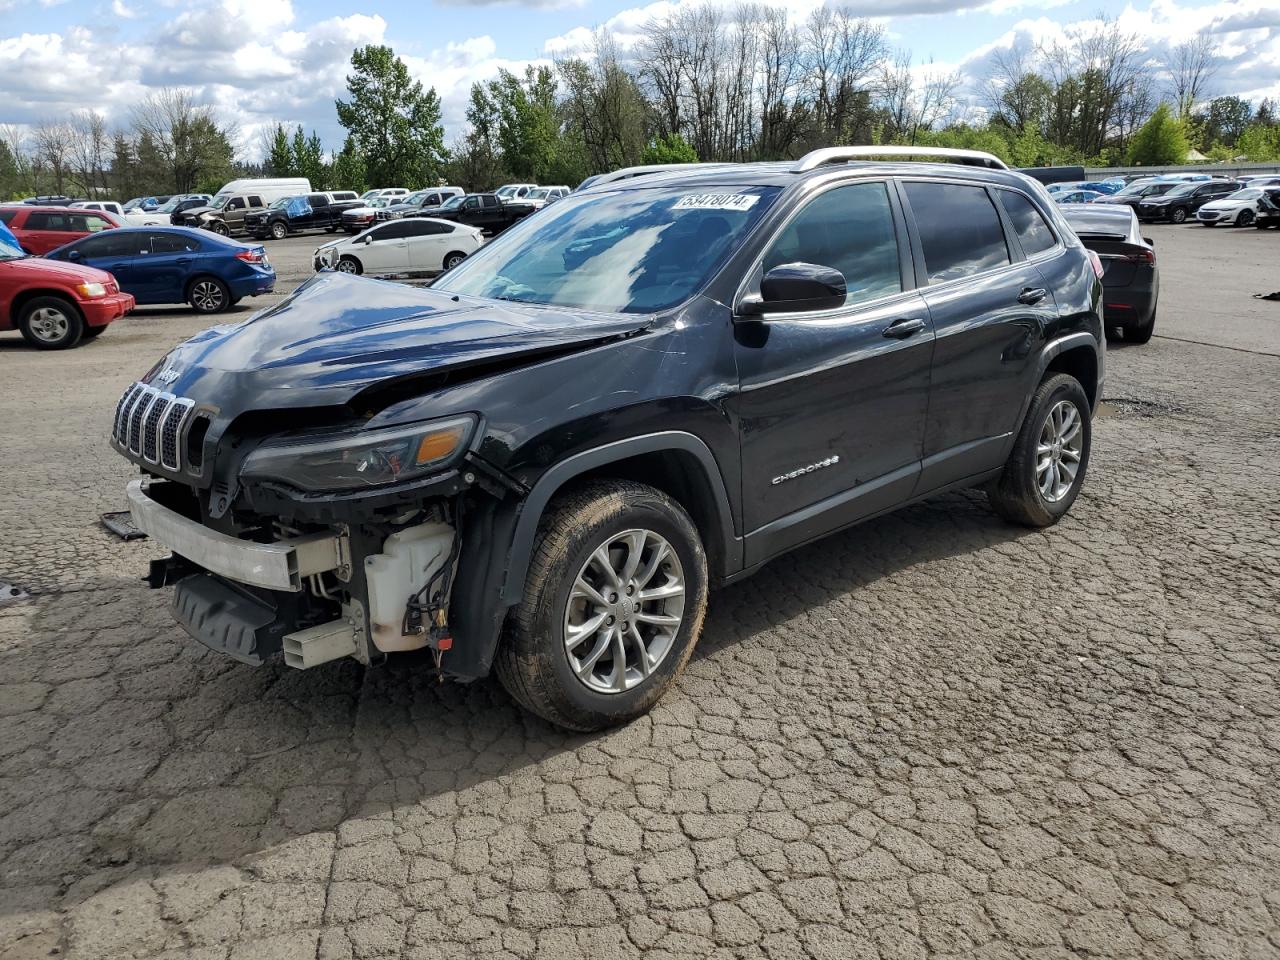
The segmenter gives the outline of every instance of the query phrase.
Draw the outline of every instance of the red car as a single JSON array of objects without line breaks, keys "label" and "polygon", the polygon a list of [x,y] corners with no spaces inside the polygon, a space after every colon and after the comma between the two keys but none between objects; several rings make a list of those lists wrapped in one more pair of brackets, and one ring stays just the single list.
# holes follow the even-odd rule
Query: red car
[{"label": "red car", "polygon": [[135,300],[131,294],[121,292],[115,279],[107,272],[81,265],[27,256],[0,233],[0,331],[18,329],[31,344],[42,349],[64,349],[102,333],[110,323],[134,309]]},{"label": "red car", "polygon": [[4,222],[17,238],[26,252],[35,255],[42,255],[58,247],[93,233],[126,225],[118,217],[105,211],[33,205],[0,206],[0,222]]}]

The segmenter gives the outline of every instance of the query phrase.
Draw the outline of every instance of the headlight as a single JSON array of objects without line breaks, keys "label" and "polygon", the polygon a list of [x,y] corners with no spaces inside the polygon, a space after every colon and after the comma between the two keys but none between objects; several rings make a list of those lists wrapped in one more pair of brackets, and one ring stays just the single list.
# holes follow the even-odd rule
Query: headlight
[{"label": "headlight", "polygon": [[75,289],[83,297],[87,299],[102,297],[106,295],[106,288],[104,284],[98,283],[85,283],[77,285]]},{"label": "headlight", "polygon": [[422,477],[443,468],[464,451],[475,426],[475,418],[468,415],[312,441],[273,441],[263,444],[246,458],[241,470],[242,477],[277,480],[305,490],[335,490],[377,486]]}]

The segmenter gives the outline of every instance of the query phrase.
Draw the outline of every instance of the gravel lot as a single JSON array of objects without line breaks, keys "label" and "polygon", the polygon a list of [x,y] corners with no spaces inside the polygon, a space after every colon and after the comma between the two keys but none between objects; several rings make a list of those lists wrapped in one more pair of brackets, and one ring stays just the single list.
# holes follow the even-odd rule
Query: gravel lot
[{"label": "gravel lot", "polygon": [[[945,496],[787,556],[744,584],[713,595],[703,640],[684,678],[649,718],[602,736],[566,736],[518,712],[495,683],[436,687],[423,659],[401,659],[378,671],[338,664],[302,673],[275,666],[254,670],[203,652],[168,620],[165,597],[138,582],[156,547],[118,541],[95,526],[100,512],[119,508],[130,469],[104,442],[118,394],[169,347],[201,327],[186,310],[140,309],[93,344],[65,354],[39,354],[1,334],[0,578],[17,579],[34,596],[0,608],[0,957],[344,958],[706,956],[745,958],[1272,958],[1280,956],[1280,434],[1280,305],[1249,296],[1280,288],[1280,234],[1153,225],[1164,285],[1156,337],[1147,347],[1113,348],[1088,484],[1067,521],[1042,533],[1003,526],[974,494]],[[311,236],[269,245],[285,288],[310,273]]]}]

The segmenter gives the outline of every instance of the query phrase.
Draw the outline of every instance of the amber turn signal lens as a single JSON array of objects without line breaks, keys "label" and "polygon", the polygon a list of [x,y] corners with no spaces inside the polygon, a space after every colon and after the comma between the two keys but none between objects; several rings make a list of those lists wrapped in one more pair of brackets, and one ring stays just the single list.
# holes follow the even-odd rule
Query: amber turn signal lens
[{"label": "amber turn signal lens", "polygon": [[466,431],[463,425],[430,433],[423,436],[419,443],[416,456],[416,463],[421,465],[433,462],[449,456],[457,449]]}]

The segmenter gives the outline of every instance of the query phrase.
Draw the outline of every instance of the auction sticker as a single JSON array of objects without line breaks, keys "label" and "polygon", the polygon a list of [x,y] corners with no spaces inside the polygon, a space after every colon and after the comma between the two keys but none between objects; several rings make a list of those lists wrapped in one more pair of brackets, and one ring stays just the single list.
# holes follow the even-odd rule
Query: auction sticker
[{"label": "auction sticker", "polygon": [[695,194],[683,197],[674,204],[672,209],[708,209],[742,211],[750,210],[759,200],[759,195],[745,194]]}]

